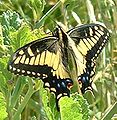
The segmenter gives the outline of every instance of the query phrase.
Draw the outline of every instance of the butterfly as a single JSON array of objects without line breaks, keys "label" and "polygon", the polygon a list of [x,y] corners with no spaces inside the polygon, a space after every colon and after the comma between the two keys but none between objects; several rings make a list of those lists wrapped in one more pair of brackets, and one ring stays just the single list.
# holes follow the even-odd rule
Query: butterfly
[{"label": "butterfly", "polygon": [[49,90],[55,94],[56,100],[56,104],[58,111],[59,109],[58,102],[61,97],[66,96],[70,97],[70,89],[73,85],[73,81],[70,69],[70,67],[69,62],[72,57],[72,62],[74,65],[78,82],[82,84],[81,88],[81,92],[84,93],[90,87],[92,82],[90,79],[94,76],[95,72],[94,70],[95,64],[95,60],[98,56],[108,41],[110,36],[109,32],[106,28],[99,24],[91,23],[93,24],[87,24],[76,27],[66,32],[58,25],[58,27],[54,30],[53,34],[47,37],[42,38],[31,42],[18,49],[12,56],[8,64],[8,70],[17,75],[23,75],[37,78],[41,79],[44,83],[44,88],[48,88]]}]

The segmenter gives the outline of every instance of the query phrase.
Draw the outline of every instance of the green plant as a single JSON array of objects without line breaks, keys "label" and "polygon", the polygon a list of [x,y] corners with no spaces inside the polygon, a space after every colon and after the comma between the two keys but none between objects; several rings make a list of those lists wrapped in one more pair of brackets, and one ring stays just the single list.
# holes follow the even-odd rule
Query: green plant
[{"label": "green plant", "polygon": [[[116,36],[117,38],[116,32],[117,28],[116,24],[117,18],[116,1],[112,0],[96,0],[92,1],[88,0],[85,1],[81,0],[73,0],[61,1],[63,0],[57,2],[40,0],[38,1],[35,0],[21,1],[8,0],[0,2],[0,20],[1,24],[0,29],[0,85],[0,91],[2,95],[5,100],[5,104],[1,104],[4,108],[3,113],[3,118],[0,116],[1,120],[7,117],[10,120],[21,119],[25,120],[29,119],[54,120],[60,119],[64,120],[68,116],[68,120],[71,119],[78,120],[82,119],[84,120],[89,118],[91,119],[96,118],[94,119],[110,120],[114,114],[116,114],[117,109],[115,101],[117,100],[117,85],[116,81],[117,77],[117,60],[116,55],[117,57]],[[81,23],[95,22],[96,20],[104,23],[111,32],[111,38],[108,44],[99,58],[97,62],[96,72],[96,76],[94,78],[94,86],[93,84],[94,92],[93,90],[94,95],[90,92],[85,93],[84,96],[88,102],[88,105],[85,99],[78,95],[77,97],[71,96],[71,98],[62,98],[59,103],[61,108],[60,114],[56,111],[55,102],[52,95],[43,89],[43,83],[39,80],[32,79],[28,77],[21,77],[13,75],[7,71],[7,64],[10,57],[16,49],[36,39],[46,36],[45,32],[52,31],[56,25],[56,21],[62,22],[67,29]],[[70,107],[76,105],[71,112]],[[3,98],[1,102],[3,103]],[[0,115],[2,115],[1,111]]]}]

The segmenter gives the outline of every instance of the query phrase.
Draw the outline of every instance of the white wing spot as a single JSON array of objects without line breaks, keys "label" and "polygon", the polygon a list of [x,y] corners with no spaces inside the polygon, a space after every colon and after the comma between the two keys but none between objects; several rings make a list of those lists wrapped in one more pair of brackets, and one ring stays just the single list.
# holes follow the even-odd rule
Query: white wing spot
[{"label": "white wing spot", "polygon": [[99,51],[98,49],[97,54],[99,54],[100,50]]},{"label": "white wing spot", "polygon": [[93,29],[98,30],[98,27],[96,26],[93,27],[95,28]]},{"label": "white wing spot", "polygon": [[102,45],[103,47],[105,44],[105,42],[103,42]]},{"label": "white wing spot", "polygon": [[45,74],[43,74],[43,79],[49,77]]},{"label": "white wing spot", "polygon": [[22,70],[22,73],[25,73],[25,70]]},{"label": "white wing spot", "polygon": [[37,53],[41,52],[39,50],[39,49],[36,49]]},{"label": "white wing spot", "polygon": [[107,36],[110,36],[109,32],[108,34],[107,32]]},{"label": "white wing spot", "polygon": [[37,73],[38,76],[40,76],[40,73]]},{"label": "white wing spot", "polygon": [[36,73],[34,72],[32,72],[32,75],[36,75]]},{"label": "white wing spot", "polygon": [[47,75],[45,74],[42,75],[45,77],[47,77]]},{"label": "white wing spot", "polygon": [[105,43],[107,40],[105,38],[103,42]]},{"label": "white wing spot", "polygon": [[17,69],[17,72],[20,72],[20,69]]},{"label": "white wing spot", "polygon": [[13,71],[15,71],[17,69],[13,67]]},{"label": "white wing spot", "polygon": [[20,50],[19,54],[22,55],[24,54],[24,51],[22,50]]},{"label": "white wing spot", "polygon": [[56,92],[56,89],[54,88],[50,88],[50,89],[52,92]]},{"label": "white wing spot", "polygon": [[97,57],[97,54],[95,54],[95,57]]},{"label": "white wing spot", "polygon": [[32,72],[28,71],[27,70],[27,74],[30,74]]},{"label": "white wing spot", "polygon": [[67,93],[62,93],[65,95],[67,95]]},{"label": "white wing spot", "polygon": [[102,46],[100,46],[99,49],[100,51],[102,48]]},{"label": "white wing spot", "polygon": [[10,71],[12,68],[12,66],[10,64],[9,67]]},{"label": "white wing spot", "polygon": [[94,32],[93,32],[92,28],[89,28],[89,32],[90,36],[92,36]]},{"label": "white wing spot", "polygon": [[57,96],[57,100],[63,95],[61,94],[60,94]]},{"label": "white wing spot", "polygon": [[105,40],[106,39],[109,37],[105,36]]},{"label": "white wing spot", "polygon": [[50,85],[47,81],[45,84],[46,87],[50,87]]}]

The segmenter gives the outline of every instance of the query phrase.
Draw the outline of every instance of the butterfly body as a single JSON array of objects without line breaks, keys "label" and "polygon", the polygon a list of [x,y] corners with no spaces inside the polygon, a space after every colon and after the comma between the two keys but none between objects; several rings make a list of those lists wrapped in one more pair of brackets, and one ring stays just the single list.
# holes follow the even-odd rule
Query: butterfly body
[{"label": "butterfly body", "polygon": [[28,76],[42,79],[44,83],[44,87],[49,89],[49,90],[55,94],[56,98],[57,107],[58,109],[58,100],[63,96],[70,96],[70,89],[73,85],[73,81],[71,73],[72,73],[70,67],[69,62],[72,57],[72,64],[74,64],[73,68],[75,67],[76,76],[78,77],[78,82],[79,80],[82,84],[81,90],[83,94],[87,89],[87,88],[91,86],[91,82],[90,80],[94,74],[94,69],[95,65],[94,62],[95,60],[98,56],[107,42],[109,38],[109,34],[108,30],[104,27],[98,24],[90,24],[86,25],[83,25],[72,29],[67,32],[66,32],[60,27],[57,28],[54,32],[52,36],[49,36],[32,42],[20,48],[15,52],[10,61],[7,69],[15,74]]}]

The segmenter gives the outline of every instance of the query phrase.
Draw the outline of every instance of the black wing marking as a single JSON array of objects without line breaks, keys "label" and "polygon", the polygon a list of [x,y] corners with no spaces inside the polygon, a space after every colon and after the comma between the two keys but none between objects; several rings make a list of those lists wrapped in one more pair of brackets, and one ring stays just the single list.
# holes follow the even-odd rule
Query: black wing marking
[{"label": "black wing marking", "polygon": [[79,52],[79,56],[78,54],[79,59],[77,60],[78,68],[78,79],[82,84],[81,90],[83,94],[88,88],[89,86],[91,89],[91,83],[90,79],[94,76],[95,72],[94,70],[95,64],[94,62],[108,41],[110,36],[109,32],[106,28],[101,25],[97,24],[88,24],[86,25],[82,25],[78,27],[74,28],[66,33],[68,33],[68,34],[72,39],[75,43]]}]

